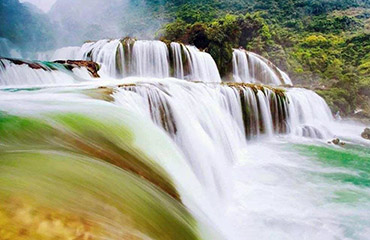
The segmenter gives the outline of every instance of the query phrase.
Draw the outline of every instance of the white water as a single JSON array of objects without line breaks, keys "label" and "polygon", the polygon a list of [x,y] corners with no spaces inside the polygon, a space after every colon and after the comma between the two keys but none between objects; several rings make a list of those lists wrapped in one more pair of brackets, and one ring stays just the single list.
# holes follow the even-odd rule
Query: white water
[{"label": "white water", "polygon": [[329,131],[329,127],[334,120],[330,110],[328,106],[324,100],[314,92],[310,90],[294,88],[288,91],[289,100],[290,104],[288,106],[289,117],[288,120],[290,131],[293,135],[315,138],[328,139],[334,135]]},{"label": "white water", "polygon": [[135,76],[146,77],[155,77],[162,78],[169,77],[169,56],[168,49],[165,43],[158,41],[136,41],[133,46],[132,55],[133,72],[131,73]]},{"label": "white water", "polygon": [[190,74],[189,79],[193,81],[214,82],[221,82],[221,78],[216,64],[210,54],[200,51],[194,46],[186,46],[187,51],[185,51],[187,58],[190,63],[189,65],[190,69]]},{"label": "white water", "polygon": [[173,60],[174,76],[174,77],[180,79],[184,79],[184,68],[182,58],[182,51],[183,45],[176,42],[173,42],[170,44],[171,48]]},{"label": "white water", "polygon": [[5,87],[18,86],[33,86],[38,85],[69,84],[74,83],[76,79],[72,75],[66,71],[58,70],[52,70],[43,64],[43,67],[47,70],[41,69],[31,69],[27,64],[18,65],[4,59],[0,59],[0,86]]},{"label": "white water", "polygon": [[[210,199],[215,203],[218,208],[222,208],[224,202],[227,198],[230,185],[228,182],[228,177],[225,171],[236,159],[239,154],[238,149],[242,149],[246,143],[242,132],[236,120],[229,111],[226,96],[221,92],[219,87],[211,87],[201,84],[197,84],[174,80],[161,80],[161,81],[148,84],[140,84],[137,86],[124,88],[113,95],[117,104],[124,106],[133,110],[147,118],[151,117],[156,124],[167,130],[177,144],[183,151],[198,178],[209,192]],[[163,119],[164,115],[168,118]]]},{"label": "white water", "polygon": [[[272,138],[275,133],[289,133],[297,137],[307,136],[314,138],[318,135],[307,135],[301,130],[315,119],[320,122],[330,121],[330,115],[324,119],[314,116],[312,112],[307,112],[302,119],[299,107],[314,108],[317,104],[320,111],[328,109],[326,103],[314,93],[306,90],[294,89],[289,91],[289,100],[292,106],[286,101],[278,107],[278,96],[271,90],[267,88],[256,92],[247,86],[241,89],[224,85],[194,83],[171,79],[151,79],[150,82],[138,82],[134,85],[123,86],[114,92],[115,103],[139,114],[146,119],[151,120],[168,133],[185,155],[193,171],[206,190],[210,201],[221,213],[225,211],[224,206],[229,202],[232,189],[232,183],[229,173],[233,164],[237,163],[247,145],[246,138],[259,139]],[[244,97],[245,107],[250,110],[248,130],[246,135],[244,126],[241,99],[241,91]],[[323,126],[316,131],[323,132],[321,136],[332,137],[323,133],[329,131]],[[284,121],[280,117],[285,113],[287,117]]]},{"label": "white water", "polygon": [[268,60],[257,54],[240,49],[233,49],[233,74],[235,82],[239,82],[252,83],[257,82],[266,84],[279,85],[283,84],[292,85],[292,82],[288,75],[275,66],[270,62]]},{"label": "white water", "polygon": [[[294,144],[316,144],[300,141],[288,142],[280,141],[261,141],[248,145],[245,156],[241,158],[239,164],[233,168],[235,183],[233,198],[228,215],[228,221],[232,222],[235,227],[236,234],[233,239],[259,239],[263,240],[274,239],[294,240],[299,239],[333,240],[338,239],[350,239],[367,240],[370,232],[369,203],[366,199],[370,196],[369,188],[364,188],[348,183],[326,179],[324,174],[338,174],[359,175],[356,171],[320,164],[315,157],[305,157],[293,148]],[[348,200],[357,194],[361,200],[345,203],[335,199],[340,194],[348,194]]]},{"label": "white water", "polygon": [[[334,122],[330,111],[324,100],[312,91],[292,88],[287,90],[285,99],[266,87],[231,86],[211,83],[197,83],[165,78],[169,76],[169,55],[167,47],[162,43],[150,41],[138,41],[134,44],[132,56],[134,75],[151,76],[159,75],[161,79],[139,78],[131,78],[109,83],[110,86],[120,83],[136,83],[132,85],[115,88],[112,94],[117,113],[133,112],[137,119],[143,122],[152,121],[169,135],[179,150],[179,155],[184,155],[186,163],[186,174],[182,174],[182,166],[171,163],[171,156],[178,153],[166,151],[162,141],[153,140],[150,132],[135,128],[144,139],[148,133],[148,141],[138,143],[153,154],[175,180],[182,194],[189,195],[189,201],[184,202],[193,211],[197,210],[190,202],[195,201],[216,227],[230,240],[256,239],[349,239],[347,229],[359,231],[358,222],[366,218],[367,203],[359,209],[331,201],[332,188],[339,190],[358,190],[355,186],[333,183],[319,176],[312,177],[312,173],[331,171],[347,171],[339,168],[326,168],[290,148],[295,143],[309,144],[318,143],[307,139],[319,138],[326,140],[334,138],[333,129],[339,129],[341,125]],[[174,74],[180,78],[193,81],[214,82],[220,81],[216,66],[209,54],[200,51],[194,47],[172,43],[171,48],[174,60]],[[124,69],[125,60],[122,43],[117,40],[111,41],[104,40],[94,43],[87,43],[81,48],[67,48],[60,51],[59,56],[73,57],[98,61],[107,75],[119,76],[119,69]],[[242,65],[240,59],[235,61],[234,75],[238,76],[241,82],[258,81],[258,76],[262,76],[268,82],[279,84],[275,78],[277,74],[260,56],[242,54],[239,58],[246,56]],[[1,85],[27,85],[38,84],[40,79],[51,84],[69,84],[68,78],[49,75],[60,72],[41,71],[48,73],[40,77],[25,65],[0,70],[0,74],[6,73],[10,75],[0,75]],[[365,222],[364,233],[358,233],[356,239],[364,239],[370,231]],[[344,136],[351,138],[353,134],[349,129]],[[197,179],[186,180],[186,176],[193,176]],[[184,63],[189,62],[188,73]],[[282,78],[290,79],[281,72]],[[196,185],[192,194],[192,184]],[[187,58],[183,60],[182,51]],[[249,80],[243,80],[249,74]],[[92,108],[84,111],[96,111]],[[28,79],[35,74],[35,79]]]},{"label": "white water", "polygon": [[96,42],[86,43],[82,46],[79,52],[79,57],[80,59],[93,61],[99,63],[101,66],[101,70],[98,72],[104,75],[114,77],[118,77],[121,75],[117,69],[118,62],[120,61],[120,64],[124,64],[123,52],[123,48],[122,43],[118,40],[101,40]]},{"label": "white water", "polygon": [[233,57],[232,61],[233,67],[233,73],[234,81],[237,82],[241,82],[252,83],[256,80],[255,79],[251,77],[251,75],[249,71],[249,65],[246,53],[243,50],[235,49],[233,51]]},{"label": "white water", "polygon": [[[117,78],[121,78],[125,76],[152,77],[159,78],[164,78],[172,76],[181,79],[185,79],[191,81],[216,82],[221,82],[221,78],[215,62],[209,53],[199,51],[195,46],[187,46],[177,43],[171,43],[170,47],[172,54],[174,72],[170,74],[170,63],[169,50],[165,43],[160,41],[134,40],[127,40],[127,45],[124,49],[121,39],[115,40],[102,40],[95,42],[85,43],[81,48],[77,47],[67,47],[56,50],[51,57],[47,57],[50,53],[43,55],[50,60],[65,60],[69,59],[78,60],[90,60],[101,64],[102,68],[99,72],[101,76]],[[127,51],[127,62],[125,62],[125,50]]]}]

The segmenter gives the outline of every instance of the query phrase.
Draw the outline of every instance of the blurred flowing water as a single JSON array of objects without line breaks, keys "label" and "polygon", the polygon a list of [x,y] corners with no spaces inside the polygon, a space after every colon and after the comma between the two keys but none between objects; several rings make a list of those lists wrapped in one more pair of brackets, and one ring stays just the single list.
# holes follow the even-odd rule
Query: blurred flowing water
[{"label": "blurred flowing water", "polygon": [[[35,61],[21,62],[10,59],[0,59],[0,202],[0,239],[7,239],[289,239],[367,239],[370,233],[370,143],[359,135],[365,126],[357,123],[334,120],[325,100],[312,91],[299,88],[264,85],[260,83],[289,84],[287,76],[260,56],[240,50],[234,50],[234,82],[222,82],[211,56],[193,47],[175,43],[169,45],[156,41],[136,41],[104,40],[88,43],[81,47],[64,48],[53,53],[56,59],[70,58],[97,61],[100,65],[100,79],[90,78],[85,68],[70,70],[57,63]],[[346,145],[327,143],[334,138],[340,138]]]}]

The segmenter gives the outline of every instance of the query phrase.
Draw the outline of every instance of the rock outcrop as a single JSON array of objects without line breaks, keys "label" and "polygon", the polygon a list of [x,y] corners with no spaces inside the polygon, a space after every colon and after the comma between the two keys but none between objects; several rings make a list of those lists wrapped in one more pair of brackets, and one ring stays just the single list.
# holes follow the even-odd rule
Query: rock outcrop
[{"label": "rock outcrop", "polygon": [[[29,68],[34,69],[41,69],[45,71],[49,71],[60,70],[59,64],[63,65],[64,68],[70,71],[71,71],[75,68],[86,68],[91,76],[95,78],[99,78],[100,77],[98,73],[98,72],[100,68],[99,64],[95,62],[82,60],[60,60],[52,62],[38,61],[31,61],[22,59],[4,58],[0,58],[0,60],[4,59],[16,65],[27,65]],[[6,68],[4,64],[3,68]]]},{"label": "rock outcrop", "polygon": [[99,69],[99,64],[96,63],[96,62],[80,60],[58,60],[53,62],[63,64],[67,69],[72,70],[72,69],[77,67],[81,68],[86,68],[89,72],[91,76],[95,78],[99,78],[100,77],[98,73]]}]

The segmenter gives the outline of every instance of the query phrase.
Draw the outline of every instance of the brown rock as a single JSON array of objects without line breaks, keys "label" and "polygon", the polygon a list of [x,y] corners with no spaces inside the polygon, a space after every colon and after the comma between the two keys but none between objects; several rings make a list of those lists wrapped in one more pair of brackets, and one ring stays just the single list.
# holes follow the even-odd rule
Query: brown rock
[{"label": "brown rock", "polygon": [[334,139],[331,141],[336,145],[338,145],[340,143],[340,139],[338,138]]},{"label": "brown rock", "polygon": [[363,138],[369,140],[370,140],[370,128],[365,128],[361,135],[362,137]]},{"label": "brown rock", "polygon": [[99,78],[100,77],[98,73],[100,67],[99,66],[96,62],[80,60],[58,60],[53,62],[57,63],[62,64],[70,70],[77,67],[83,67],[87,69],[92,77],[97,78]]}]

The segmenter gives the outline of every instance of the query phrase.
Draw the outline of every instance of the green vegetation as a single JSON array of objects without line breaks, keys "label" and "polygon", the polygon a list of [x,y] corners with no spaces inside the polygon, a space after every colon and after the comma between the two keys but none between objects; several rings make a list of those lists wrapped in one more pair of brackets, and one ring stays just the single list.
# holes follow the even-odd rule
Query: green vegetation
[{"label": "green vegetation", "polygon": [[[88,7],[83,1],[65,0],[58,0],[47,16],[29,5],[20,4],[18,0],[5,0],[0,3],[0,22],[5,23],[0,29],[0,37],[6,38],[26,50],[42,51],[54,47],[80,44],[82,39],[118,38],[124,36],[135,36],[141,38],[149,38],[164,23],[162,27],[157,33],[157,37],[166,42],[177,41],[192,44],[210,53],[215,60],[223,77],[228,78],[231,72],[232,48],[242,47],[266,57],[291,76],[295,84],[314,89],[326,100],[334,112],[340,111],[342,115],[351,115],[358,109],[362,109],[361,116],[370,118],[370,2],[366,0],[199,0],[145,0],[115,1],[111,4],[103,4],[99,0],[89,1]],[[51,45],[54,38],[57,44]],[[84,14],[79,14],[83,10]]]},{"label": "green vegetation", "polygon": [[370,118],[370,3],[366,1],[335,0],[331,1],[323,0],[292,0],[288,1],[278,0],[240,0],[224,1],[220,0],[186,1],[165,1],[165,5],[168,10],[167,17],[171,21],[158,32],[160,38],[165,41],[177,41],[192,44],[210,53],[216,61],[222,75],[227,78],[231,71],[232,48],[242,47],[247,50],[255,52],[269,59],[291,76],[295,84],[311,88],[317,91],[328,103],[334,112],[340,111],[342,115],[352,115],[356,109],[363,109],[362,116]]}]

